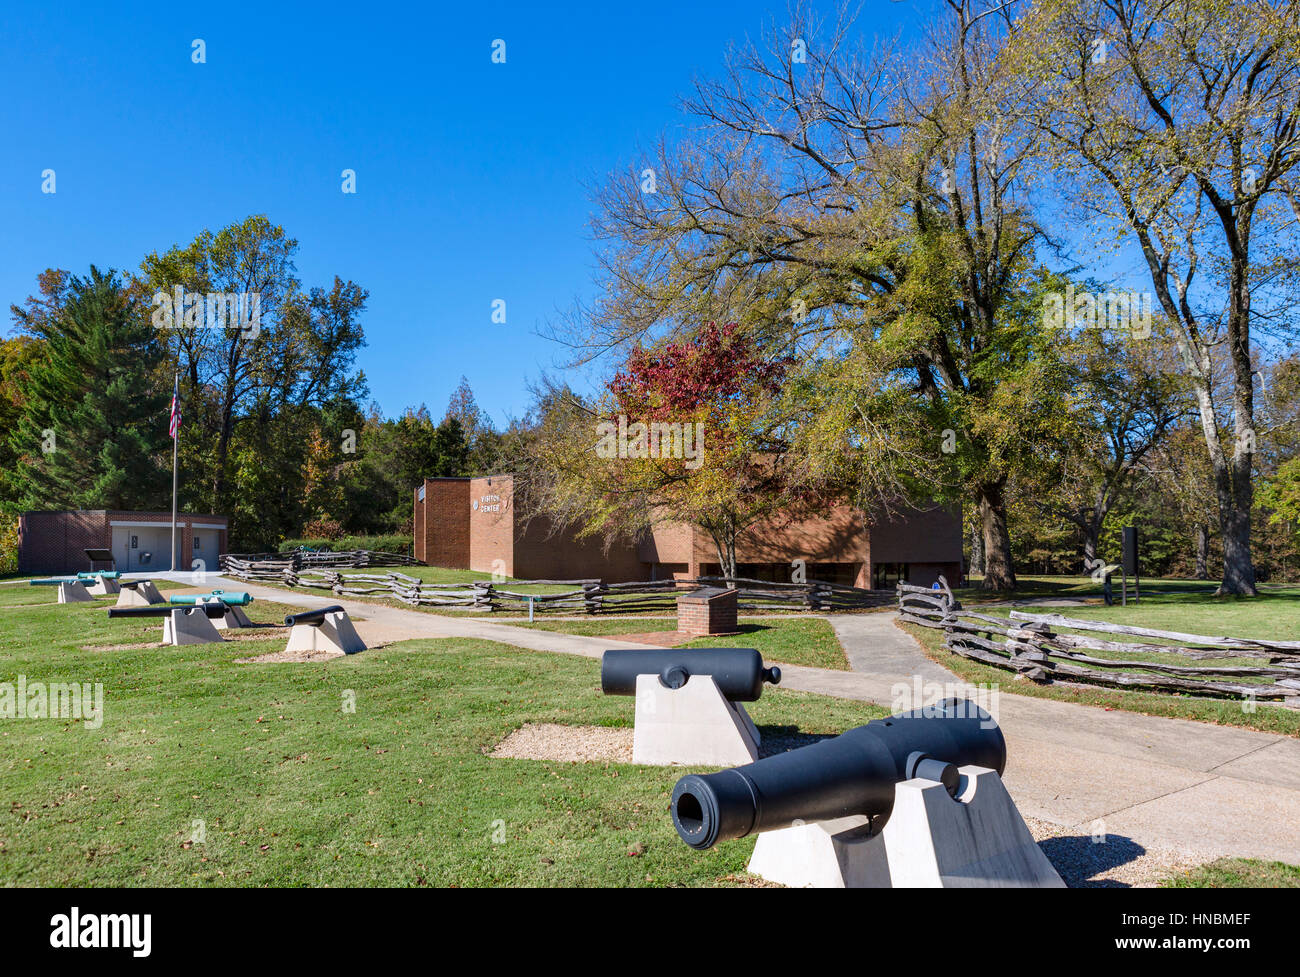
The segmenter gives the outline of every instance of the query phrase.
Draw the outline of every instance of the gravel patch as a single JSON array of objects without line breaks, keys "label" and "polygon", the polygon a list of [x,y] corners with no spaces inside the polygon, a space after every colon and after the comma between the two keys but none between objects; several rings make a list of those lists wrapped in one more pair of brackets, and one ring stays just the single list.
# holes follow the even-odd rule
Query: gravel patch
[{"label": "gravel patch", "polygon": [[630,763],[632,759],[633,729],[592,726],[571,726],[547,723],[539,724],[528,723],[504,738],[489,754],[494,757],[572,762],[615,762]]},{"label": "gravel patch", "polygon": [[[571,762],[632,762],[633,730],[629,728],[528,723],[501,740],[489,754],[493,757]],[[795,732],[766,732],[763,737],[759,755],[768,756],[811,744],[828,736]]]},{"label": "gravel patch", "polygon": [[290,651],[282,650],[255,657],[235,659],[235,663],[297,663],[322,661],[337,658],[346,657],[343,653],[330,650],[302,650]]},{"label": "gravel patch", "polygon": [[1144,846],[1122,836],[1108,836],[1105,842],[1095,843],[1090,834],[1079,834],[1079,827],[1070,828],[1026,817],[1026,825],[1068,887],[1134,888],[1152,888],[1169,876],[1186,872],[1213,859],[1211,855],[1190,850],[1180,850]]}]

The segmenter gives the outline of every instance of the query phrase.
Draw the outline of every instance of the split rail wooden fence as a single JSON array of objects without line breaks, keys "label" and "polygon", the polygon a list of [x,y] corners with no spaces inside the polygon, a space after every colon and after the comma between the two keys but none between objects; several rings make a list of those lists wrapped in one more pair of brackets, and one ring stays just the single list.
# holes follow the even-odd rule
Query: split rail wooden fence
[{"label": "split rail wooden fence", "polygon": [[246,582],[262,581],[325,590],[337,596],[388,597],[412,606],[463,608],[481,611],[528,611],[530,601],[536,614],[675,612],[677,596],[699,586],[733,587],[738,590],[738,609],[821,612],[878,607],[890,602],[888,594],[822,581],[799,583],[768,582],[746,578],[702,577],[696,579],[609,583],[596,579],[556,580],[528,580],[525,585],[569,588],[552,592],[530,593],[519,589],[525,582],[501,583],[486,580],[450,583],[430,582],[395,570],[382,573],[342,573],[339,569],[297,559],[303,554],[226,554],[221,559],[222,572]]},{"label": "split rail wooden fence", "polygon": [[[1040,614],[1011,609],[1007,618],[964,609],[942,578],[939,590],[898,583],[896,590],[900,619],[914,624],[945,631],[945,646],[954,653],[1044,684],[1059,680],[1135,690],[1278,701],[1300,708],[1300,642],[1199,635],[1066,617],[1056,613]],[[1147,639],[1127,642],[1121,638]]]}]

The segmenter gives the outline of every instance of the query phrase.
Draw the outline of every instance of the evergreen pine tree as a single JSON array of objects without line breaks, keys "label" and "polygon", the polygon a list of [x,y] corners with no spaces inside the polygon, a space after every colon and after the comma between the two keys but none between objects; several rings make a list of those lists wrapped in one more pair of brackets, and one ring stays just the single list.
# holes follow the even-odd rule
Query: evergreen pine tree
[{"label": "evergreen pine tree", "polygon": [[23,457],[18,470],[23,509],[77,508],[167,508],[169,499],[165,467],[161,462],[168,446],[168,393],[162,390],[156,375],[164,352],[148,316],[136,309],[114,272],[103,273],[92,265],[89,277],[71,279],[66,302],[58,315],[36,327],[37,336],[45,341],[45,358],[34,364],[25,381],[23,414],[14,439]]}]

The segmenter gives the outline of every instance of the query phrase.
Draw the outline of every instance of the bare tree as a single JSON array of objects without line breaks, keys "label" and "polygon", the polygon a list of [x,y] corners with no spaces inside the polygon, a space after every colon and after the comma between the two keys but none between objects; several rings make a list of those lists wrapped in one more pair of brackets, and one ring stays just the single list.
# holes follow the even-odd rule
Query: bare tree
[{"label": "bare tree", "polygon": [[[1040,82],[1036,122],[1059,152],[1058,170],[1070,202],[1107,231],[1119,226],[1137,246],[1161,308],[1170,322],[1193,390],[1212,470],[1224,555],[1221,593],[1256,594],[1251,551],[1251,517],[1256,450],[1253,332],[1294,333],[1289,289],[1296,268],[1295,201],[1285,182],[1300,161],[1300,3],[1193,0],[1153,3],[1142,0],[1041,0],[1021,25],[1014,45],[1027,74]],[[1213,359],[1222,347],[1231,369],[1228,417],[1214,397]]]}]

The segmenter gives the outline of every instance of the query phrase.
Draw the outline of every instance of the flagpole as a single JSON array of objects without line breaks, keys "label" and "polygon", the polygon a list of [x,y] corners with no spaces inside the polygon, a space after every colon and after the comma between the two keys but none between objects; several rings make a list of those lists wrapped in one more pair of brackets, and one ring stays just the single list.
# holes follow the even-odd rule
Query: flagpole
[{"label": "flagpole", "polygon": [[[178,463],[179,425],[176,425],[173,437],[173,484],[171,534],[171,571],[176,572],[176,539],[177,515]],[[175,375],[174,390],[178,392],[179,376],[179,367]]]}]

